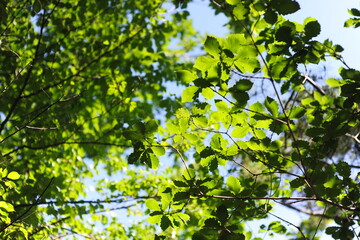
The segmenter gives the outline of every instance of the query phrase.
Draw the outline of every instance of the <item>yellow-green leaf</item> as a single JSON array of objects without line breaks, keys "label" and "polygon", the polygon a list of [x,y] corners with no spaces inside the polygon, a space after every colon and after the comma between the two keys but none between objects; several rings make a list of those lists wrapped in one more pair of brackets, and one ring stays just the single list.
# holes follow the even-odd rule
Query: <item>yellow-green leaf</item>
[{"label": "yellow-green leaf", "polygon": [[205,88],[203,89],[202,90],[202,94],[205,98],[209,100],[213,99],[215,95],[214,91],[210,88]]},{"label": "yellow-green leaf", "polygon": [[193,99],[195,95],[196,92],[199,88],[195,86],[192,86],[188,87],[183,91],[182,96],[182,103],[190,102],[194,100]]},{"label": "yellow-green leaf", "polygon": [[227,185],[230,189],[232,192],[236,194],[240,192],[241,186],[239,181],[238,178],[234,177],[235,176],[230,175],[227,180]]},{"label": "yellow-green leaf", "polygon": [[20,176],[17,172],[13,171],[11,172],[7,175],[8,180],[9,179],[12,180],[16,180],[20,178]]},{"label": "yellow-green leaf", "polygon": [[184,82],[187,83],[193,82],[197,78],[196,74],[193,73],[187,70],[182,70],[175,72],[177,73],[177,77]]},{"label": "yellow-green leaf", "polygon": [[238,20],[240,20],[244,19],[247,14],[248,14],[249,10],[249,9],[244,6],[244,5],[240,3],[238,4],[237,4],[233,11],[233,13]]},{"label": "yellow-green leaf", "polygon": [[158,146],[154,147],[151,147],[152,150],[155,155],[160,156],[164,155],[165,154],[165,150],[164,147]]},{"label": "yellow-green leaf", "polygon": [[2,208],[6,210],[8,212],[13,212],[14,210],[14,209],[13,205],[9,203],[4,201],[0,201],[0,208]]},{"label": "yellow-green leaf", "polygon": [[145,202],[148,209],[154,211],[161,211],[161,209],[158,203],[155,199],[147,199]]},{"label": "yellow-green leaf", "polygon": [[239,3],[241,1],[239,0],[226,0],[227,3],[231,5],[235,5]]},{"label": "yellow-green leaf", "polygon": [[238,126],[232,131],[231,136],[235,138],[244,138],[251,129],[249,126]]},{"label": "yellow-green leaf", "polygon": [[151,216],[147,218],[147,221],[151,224],[159,223],[161,221],[162,215],[153,215],[155,216]]}]

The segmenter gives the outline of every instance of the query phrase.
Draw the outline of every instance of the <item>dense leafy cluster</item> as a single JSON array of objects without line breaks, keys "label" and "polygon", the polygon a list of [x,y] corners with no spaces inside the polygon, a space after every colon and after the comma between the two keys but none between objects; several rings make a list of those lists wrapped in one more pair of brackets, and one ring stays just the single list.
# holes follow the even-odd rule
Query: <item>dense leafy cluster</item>
[{"label": "dense leafy cluster", "polygon": [[[192,27],[187,10],[189,1],[139,1],[51,0],[17,1],[0,1],[0,89],[0,150],[0,239],[258,239],[255,234],[283,235],[295,239],[318,239],[321,231],[336,239],[359,237],[360,205],[359,157],[360,147],[360,71],[348,67],[341,55],[342,47],[329,40],[322,42],[315,40],[322,28],[315,18],[307,18],[301,23],[288,20],[286,16],[299,10],[301,5],[296,0],[241,0],[209,1],[209,7],[217,14],[221,13],[228,17],[229,34],[224,37],[204,36],[202,55],[192,62],[185,56],[199,45],[199,36]],[[317,64],[329,58],[336,58],[341,64],[339,79],[331,78],[322,83],[306,72],[310,64]],[[297,223],[272,211],[277,204],[309,216],[308,220]],[[251,231],[245,224],[251,220],[266,219],[270,214],[278,219]],[[359,9],[350,9],[352,18],[345,22],[346,27],[359,27]],[[168,92],[177,85],[184,89],[179,96]]]}]

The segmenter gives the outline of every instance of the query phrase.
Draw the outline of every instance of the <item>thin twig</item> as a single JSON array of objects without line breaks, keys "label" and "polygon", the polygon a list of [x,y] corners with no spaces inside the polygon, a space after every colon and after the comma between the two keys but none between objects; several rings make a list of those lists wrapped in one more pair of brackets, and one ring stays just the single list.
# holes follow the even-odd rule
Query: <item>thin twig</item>
[{"label": "thin twig", "polygon": [[318,223],[313,236],[312,239],[313,240],[315,239],[317,233],[321,223],[324,217],[327,207],[325,206],[324,210],[319,222]]},{"label": "thin twig", "polygon": [[295,225],[287,220],[276,215],[269,212],[268,214],[273,216],[273,217],[277,218],[282,221],[285,222],[290,225],[294,227],[299,231],[302,236],[304,240],[308,240],[307,239],[305,235],[302,231],[300,227]]}]

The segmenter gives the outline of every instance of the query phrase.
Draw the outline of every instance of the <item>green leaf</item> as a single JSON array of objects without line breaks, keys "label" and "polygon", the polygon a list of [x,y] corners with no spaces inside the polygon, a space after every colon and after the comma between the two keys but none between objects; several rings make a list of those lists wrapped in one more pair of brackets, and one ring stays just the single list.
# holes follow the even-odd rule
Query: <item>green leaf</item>
[{"label": "green leaf", "polygon": [[349,13],[354,16],[360,17],[360,10],[355,8],[352,8],[348,10]]},{"label": "green leaf", "polygon": [[315,127],[310,127],[312,128],[308,128],[306,131],[306,135],[310,136],[311,137],[318,137],[324,134],[325,130],[323,128]]},{"label": "green leaf", "polygon": [[262,104],[259,102],[257,102],[253,104],[249,107],[249,110],[251,110],[249,114],[251,115],[249,116],[253,116],[257,113],[262,113],[264,109]]},{"label": "green leaf", "polygon": [[212,136],[210,144],[211,148],[215,149],[213,150],[221,151],[227,147],[227,141],[224,139],[222,134],[217,133]]},{"label": "green leaf", "polygon": [[192,169],[188,169],[184,170],[182,176],[185,178],[183,179],[189,180],[193,179],[195,176],[195,171]]},{"label": "green leaf", "polygon": [[146,162],[145,162],[149,167],[153,169],[157,169],[159,166],[159,158],[153,154],[151,153],[149,153],[148,156],[148,158]]},{"label": "green leaf", "polygon": [[249,141],[247,142],[246,143],[247,147],[252,150],[257,151],[264,151],[266,148],[267,147],[262,144],[254,141]]},{"label": "green leaf", "polygon": [[285,15],[293,13],[299,10],[300,9],[300,5],[296,1],[292,0],[272,0],[271,3],[275,10],[278,11],[279,14]]},{"label": "green leaf", "polygon": [[330,78],[326,80],[326,82],[329,86],[334,87],[339,87],[344,85],[345,84],[347,83],[343,80],[336,79],[332,78]]},{"label": "green leaf", "polygon": [[239,3],[240,3],[241,0],[226,0],[227,3],[231,5],[235,5]]},{"label": "green leaf", "polygon": [[158,202],[154,199],[147,199],[145,202],[148,209],[154,211],[161,211],[161,209]]},{"label": "green leaf", "polygon": [[208,100],[209,100],[213,99],[215,95],[214,91],[210,88],[203,88],[202,91],[202,95]]},{"label": "green leaf", "polygon": [[155,215],[153,216],[149,216],[147,219],[147,221],[151,224],[155,224],[160,222],[162,218],[162,215]]},{"label": "green leaf", "polygon": [[189,187],[187,183],[182,181],[174,180],[173,181],[175,185],[175,186],[180,187]]},{"label": "green leaf", "polygon": [[189,192],[178,192],[174,194],[173,201],[180,201],[189,199],[190,195]]},{"label": "green leaf", "polygon": [[216,100],[215,101],[215,105],[220,112],[226,112],[226,113],[230,111],[230,109],[227,104],[227,103],[218,99]]},{"label": "green leaf", "polygon": [[306,110],[302,107],[298,106],[294,106],[293,108],[289,110],[289,115],[287,116],[291,119],[297,119],[303,116],[306,112]]},{"label": "green leaf", "polygon": [[9,179],[12,180],[17,180],[21,177],[20,176],[17,172],[13,171],[11,172],[7,175],[8,180]]},{"label": "green leaf", "polygon": [[353,18],[346,20],[344,24],[344,27],[351,27],[358,28],[360,25],[360,18]]},{"label": "green leaf", "polygon": [[211,57],[207,56],[201,56],[197,58],[193,67],[197,69],[205,72],[205,71],[217,66],[218,60],[215,59]]},{"label": "green leaf", "polygon": [[161,221],[160,226],[163,231],[165,231],[168,227],[172,226],[172,222],[170,221],[169,217],[168,217],[164,215],[163,215],[161,219]]},{"label": "green leaf", "polygon": [[239,2],[233,10],[233,12],[234,16],[238,19],[236,20],[241,20],[245,19],[249,11],[249,9],[240,2]]},{"label": "green leaf", "polygon": [[160,146],[154,146],[156,147],[151,147],[152,150],[155,155],[160,156],[164,155],[165,153],[165,148]]},{"label": "green leaf", "polygon": [[183,82],[187,84],[193,82],[196,78],[197,80],[197,78],[196,74],[193,73],[187,70],[178,70],[180,71],[176,71],[176,72],[178,79],[179,79]]},{"label": "green leaf", "polygon": [[251,130],[252,129],[248,126],[236,126],[232,132],[231,135],[234,138],[244,138]]},{"label": "green leaf", "polygon": [[305,29],[304,27],[305,33],[305,35],[307,39],[310,39],[319,35],[321,30],[321,27],[317,20],[313,18],[308,18],[304,20],[305,25]]},{"label": "green leaf", "polygon": [[199,89],[198,87],[194,86],[189,86],[191,87],[187,87],[182,93],[182,100],[181,98],[182,103],[190,102],[194,100],[195,96],[195,94]]},{"label": "green leaf", "polygon": [[180,212],[177,213],[172,215],[174,218],[175,219],[177,219],[183,221],[184,223],[190,220],[190,216],[187,214]]},{"label": "green leaf", "polygon": [[210,228],[219,228],[220,226],[220,225],[217,219],[213,218],[209,218],[205,220],[205,227]]},{"label": "green leaf", "polygon": [[150,136],[155,132],[156,132],[158,128],[158,124],[156,120],[152,119],[148,121],[145,124],[145,134],[146,136]]},{"label": "green leaf", "polygon": [[345,178],[349,178],[351,173],[351,170],[349,164],[345,162],[339,162],[336,166],[336,168],[338,172],[340,175],[341,176]]},{"label": "green leaf", "polygon": [[234,58],[235,57],[234,53],[227,49],[223,49],[223,53],[227,56],[226,57],[230,58]]},{"label": "green leaf", "polygon": [[261,128],[268,129],[272,123],[273,121],[272,119],[269,119],[265,120],[257,120],[253,125],[253,127],[257,128]]},{"label": "green leaf", "polygon": [[228,211],[225,205],[224,206],[223,204],[218,207],[217,206],[216,215],[217,219],[222,223],[226,223],[226,222],[228,218]]},{"label": "green leaf", "polygon": [[235,88],[242,91],[247,91],[251,89],[253,85],[253,84],[250,80],[246,79],[242,79],[242,80],[237,81],[235,85],[234,84],[234,88]]},{"label": "green leaf", "polygon": [[239,58],[239,59],[235,61],[235,66],[240,72],[245,73],[255,73],[259,71],[260,69],[260,64],[259,60],[255,57],[251,57],[247,58],[246,57],[244,58]]},{"label": "green leaf", "polygon": [[273,221],[275,222],[271,222],[268,227],[268,230],[271,230],[275,232],[275,233],[282,234],[286,233],[287,231],[286,227],[283,226],[280,221]]},{"label": "green leaf", "polygon": [[292,28],[291,28],[287,26],[282,26],[276,31],[275,36],[276,40],[281,42],[285,42],[286,43],[291,44],[292,40],[293,40],[292,33]]},{"label": "green leaf", "polygon": [[265,21],[270,24],[275,24],[277,22],[278,16],[275,12],[270,9],[269,9],[265,12],[264,17]]},{"label": "green leaf", "polygon": [[211,55],[215,57],[218,57],[220,55],[221,49],[218,41],[217,38],[216,38],[212,36],[207,36],[206,40],[204,44],[204,49]]},{"label": "green leaf", "polygon": [[304,180],[300,178],[297,178],[291,181],[290,182],[290,186],[293,188],[298,188],[304,185],[305,185],[305,181]]},{"label": "green leaf", "polygon": [[206,117],[193,117],[193,121],[195,125],[199,127],[203,127],[203,128],[208,126],[208,118]]},{"label": "green leaf", "polygon": [[128,159],[128,163],[131,164],[135,164],[137,161],[138,163],[138,161],[143,153],[142,151],[135,151],[129,155]]},{"label": "green leaf", "polygon": [[272,116],[277,117],[279,112],[279,107],[276,101],[272,98],[267,96],[265,102],[265,106],[268,111],[269,111]]},{"label": "green leaf", "polygon": [[241,188],[240,182],[239,182],[238,178],[235,177],[231,175],[227,178],[227,185],[234,194],[238,194],[240,192]]},{"label": "green leaf", "polygon": [[260,129],[253,129],[252,135],[258,139],[262,139],[266,138],[266,135],[264,131]]},{"label": "green leaf", "polygon": [[237,89],[232,87],[233,88],[229,89],[232,96],[237,102],[237,104],[241,107],[245,106],[247,103],[249,99],[249,94],[247,92],[243,91]]},{"label": "green leaf", "polygon": [[242,45],[249,45],[250,47],[251,41],[252,40],[247,39],[244,34],[229,34],[226,38],[223,44],[224,44],[224,48],[229,50],[229,51],[233,53],[237,53]]},{"label": "green leaf", "polygon": [[5,178],[8,174],[8,170],[5,168],[0,168],[0,178]]},{"label": "green leaf", "polygon": [[0,208],[2,208],[7,212],[14,212],[14,208],[12,204],[9,203],[4,201],[0,201]]},{"label": "green leaf", "polygon": [[166,239],[166,236],[163,236],[155,234],[154,240],[162,240]]}]

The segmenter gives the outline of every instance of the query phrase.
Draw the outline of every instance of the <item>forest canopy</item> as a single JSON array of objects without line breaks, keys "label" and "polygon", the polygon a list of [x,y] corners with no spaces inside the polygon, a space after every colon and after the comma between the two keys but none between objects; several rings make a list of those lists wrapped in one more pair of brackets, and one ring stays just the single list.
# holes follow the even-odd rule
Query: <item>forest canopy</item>
[{"label": "forest canopy", "polygon": [[[287,239],[320,239],[323,235],[335,239],[359,239],[360,199],[360,70],[349,67],[342,55],[343,47],[328,39],[322,42],[317,39],[322,27],[315,18],[309,17],[300,22],[291,21],[288,16],[301,10],[300,0],[216,0],[201,1],[216,15],[226,16],[227,36],[202,35],[194,29],[188,7],[191,0],[138,0],[134,1],[118,0],[99,1],[93,0],[0,0],[0,239],[258,239],[283,236]],[[337,78],[326,78],[326,72],[310,72],[311,67],[326,63],[331,58],[341,65]],[[360,25],[360,9],[353,8],[348,11],[349,17],[343,26],[357,32]],[[273,209],[280,206],[307,217],[299,223]],[[250,222],[266,219],[266,223],[254,228],[247,226]]]}]

